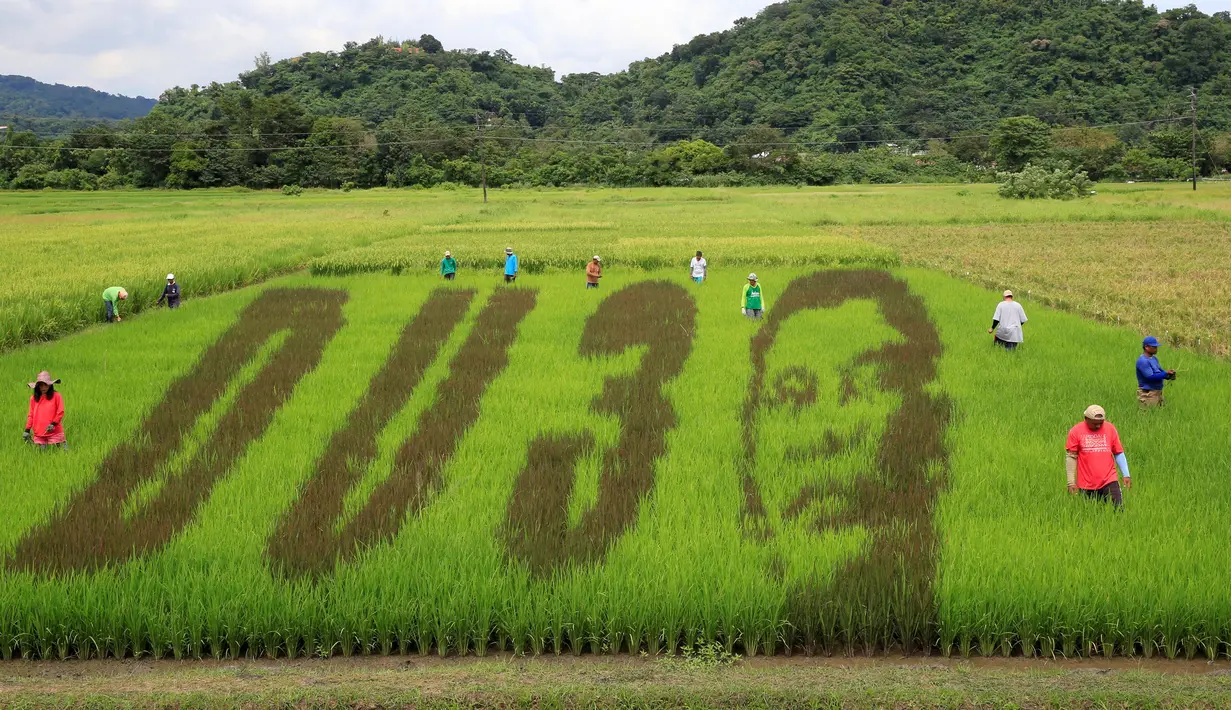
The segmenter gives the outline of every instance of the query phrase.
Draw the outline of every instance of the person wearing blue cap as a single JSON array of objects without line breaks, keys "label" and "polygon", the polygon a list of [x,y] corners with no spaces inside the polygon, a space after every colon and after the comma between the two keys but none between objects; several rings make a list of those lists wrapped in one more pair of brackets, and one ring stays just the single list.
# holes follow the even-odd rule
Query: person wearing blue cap
[{"label": "person wearing blue cap", "polygon": [[1143,354],[1137,359],[1136,368],[1138,384],[1138,401],[1142,408],[1159,407],[1166,405],[1163,393],[1165,380],[1174,380],[1176,376],[1175,370],[1164,370],[1159,363],[1156,356],[1159,346],[1159,342],[1155,336],[1149,336],[1143,340]]}]

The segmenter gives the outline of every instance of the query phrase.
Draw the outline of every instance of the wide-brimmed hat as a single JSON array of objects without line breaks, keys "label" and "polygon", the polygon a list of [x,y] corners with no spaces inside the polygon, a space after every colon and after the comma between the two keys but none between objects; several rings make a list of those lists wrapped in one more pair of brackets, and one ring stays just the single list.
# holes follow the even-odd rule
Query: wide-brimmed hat
[{"label": "wide-brimmed hat", "polygon": [[444,254],[445,257],[450,257],[451,255],[451,251],[445,251]]},{"label": "wide-brimmed hat", "polygon": [[61,383],[61,379],[53,379],[51,375],[48,371],[41,371],[38,375],[35,381],[27,384],[30,389],[35,389],[37,384],[42,383],[51,386],[57,385]]},{"label": "wide-brimmed hat", "polygon": [[593,261],[600,262],[601,262],[600,256],[598,255],[594,255],[593,257]]},{"label": "wide-brimmed hat", "polygon": [[750,273],[748,277],[746,278],[750,281],[754,281],[758,280],[757,277],[758,276],[754,273]]},{"label": "wide-brimmed hat", "polygon": [[513,254],[513,250],[511,247],[507,247],[504,252],[508,255],[509,255]]}]

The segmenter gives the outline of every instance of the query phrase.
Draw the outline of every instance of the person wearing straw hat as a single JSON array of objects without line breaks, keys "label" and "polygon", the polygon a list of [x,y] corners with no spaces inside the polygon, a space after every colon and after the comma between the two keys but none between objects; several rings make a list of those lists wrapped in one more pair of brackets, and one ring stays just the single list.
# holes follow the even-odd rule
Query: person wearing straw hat
[{"label": "person wearing straw hat", "polygon": [[505,260],[504,279],[505,283],[513,283],[519,272],[519,265],[518,258],[511,247],[507,247],[505,251]]},{"label": "person wearing straw hat", "polygon": [[177,309],[180,305],[180,285],[176,282],[174,274],[170,273],[166,276],[167,284],[155,305],[160,305],[165,301],[169,309]]},{"label": "person wearing straw hat", "polygon": [[741,311],[748,319],[755,320],[761,319],[763,315],[764,303],[762,291],[756,273],[750,273],[748,277],[748,282],[743,289],[741,303]]},{"label": "person wearing straw hat", "polygon": [[41,448],[52,446],[60,446],[68,448],[63,427],[64,407],[62,396],[55,390],[55,386],[61,383],[61,379],[53,379],[49,372],[44,371],[39,373],[35,381],[27,384],[33,391],[30,402],[28,415],[23,439]]},{"label": "person wearing straw hat", "polygon": [[586,289],[598,289],[599,281],[602,277],[601,259],[599,255],[595,255],[587,265],[586,270]]},{"label": "person wearing straw hat", "polygon": [[1155,336],[1149,336],[1144,339],[1142,344],[1143,350],[1136,363],[1136,371],[1138,384],[1137,399],[1142,409],[1165,406],[1165,399],[1163,395],[1164,383],[1168,380],[1174,380],[1176,376],[1176,370],[1163,370],[1156,356],[1159,348],[1159,342]]},{"label": "person wearing straw hat", "polygon": [[1022,325],[1028,320],[1021,304],[1015,301],[1012,290],[1006,290],[1003,294],[1003,301],[997,305],[993,317],[992,326],[988,332],[994,336],[994,343],[1001,346],[1010,351],[1014,351],[1023,340]]},{"label": "person wearing straw hat", "polygon": [[106,289],[103,293],[103,298],[106,322],[120,322],[122,319],[119,312],[119,302],[128,299],[128,293],[125,288],[119,286],[115,286]]},{"label": "person wearing straw hat", "polygon": [[1122,475],[1124,489],[1131,489],[1131,476],[1122,444],[1116,427],[1106,420],[1105,410],[1100,405],[1091,405],[1085,410],[1083,420],[1069,431],[1066,443],[1066,470],[1068,489],[1070,493],[1112,502],[1117,508],[1122,506],[1121,486],[1117,474],[1117,467]]},{"label": "person wearing straw hat", "polygon": [[445,251],[440,267],[440,272],[443,278],[451,281],[455,279],[457,271],[457,262],[452,256],[450,251]]}]

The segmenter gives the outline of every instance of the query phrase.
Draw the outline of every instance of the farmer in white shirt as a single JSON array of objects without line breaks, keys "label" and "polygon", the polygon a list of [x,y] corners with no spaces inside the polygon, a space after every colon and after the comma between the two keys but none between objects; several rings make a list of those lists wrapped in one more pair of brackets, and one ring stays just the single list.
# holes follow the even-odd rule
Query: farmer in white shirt
[{"label": "farmer in white shirt", "polygon": [[695,257],[690,261],[690,273],[692,280],[698,284],[703,283],[707,273],[707,260],[702,256],[702,251],[698,250]]},{"label": "farmer in white shirt", "polygon": [[992,325],[988,332],[994,335],[994,343],[1011,351],[1016,349],[1023,339],[1022,325],[1028,320],[1023,308],[1020,304],[1014,300],[1012,291],[1006,290],[1004,294],[1004,300],[996,307],[993,318]]}]

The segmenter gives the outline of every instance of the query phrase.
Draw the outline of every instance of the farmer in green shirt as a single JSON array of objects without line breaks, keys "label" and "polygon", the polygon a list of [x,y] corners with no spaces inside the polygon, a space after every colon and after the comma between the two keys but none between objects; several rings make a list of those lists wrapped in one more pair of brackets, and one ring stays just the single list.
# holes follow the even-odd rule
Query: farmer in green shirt
[{"label": "farmer in green shirt", "polygon": [[748,318],[754,320],[758,320],[762,318],[763,312],[763,300],[761,288],[758,281],[755,272],[748,275],[748,283],[744,287],[742,296],[741,307],[742,313]]},{"label": "farmer in green shirt", "polygon": [[444,279],[449,280],[454,280],[457,272],[457,262],[451,255],[451,251],[446,251],[440,267],[440,272]]},{"label": "farmer in green shirt", "polygon": [[106,322],[118,322],[122,320],[119,311],[119,301],[128,299],[128,292],[122,287],[117,286],[108,288],[103,292],[103,298],[105,310]]}]

